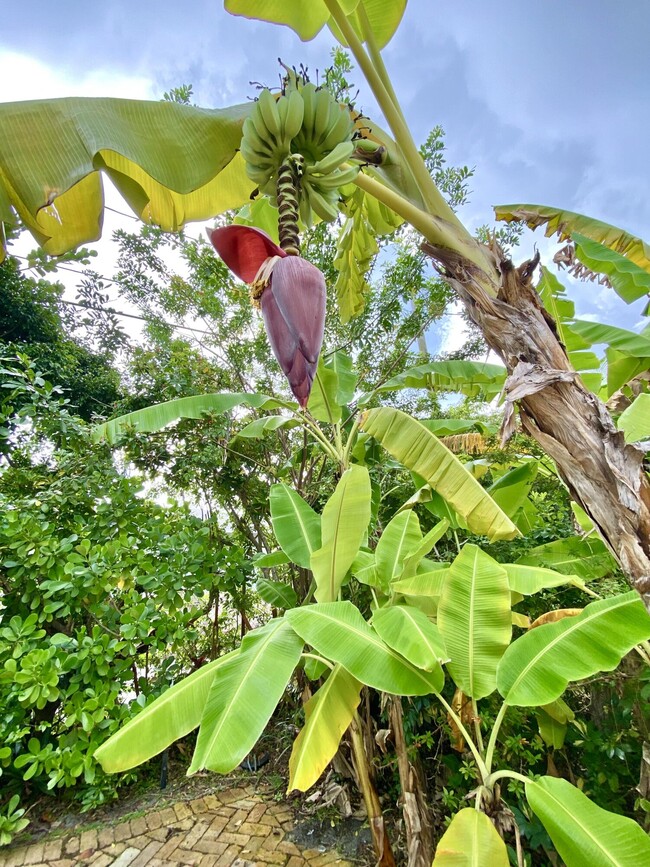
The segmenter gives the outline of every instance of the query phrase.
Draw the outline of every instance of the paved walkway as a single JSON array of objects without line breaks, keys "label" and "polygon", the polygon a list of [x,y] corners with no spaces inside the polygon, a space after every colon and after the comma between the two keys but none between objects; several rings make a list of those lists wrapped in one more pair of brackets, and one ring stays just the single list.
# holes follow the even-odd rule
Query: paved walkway
[{"label": "paved walkway", "polygon": [[0,849],[0,867],[99,867],[224,867],[254,867],[258,865],[284,865],[288,867],[320,867],[337,864],[341,867],[351,867],[351,862],[342,859],[335,851],[301,850],[286,836],[293,826],[291,812],[282,804],[266,803],[255,791],[254,787],[248,786],[211,794],[195,800],[178,802],[173,805],[113,825],[10,849]]}]

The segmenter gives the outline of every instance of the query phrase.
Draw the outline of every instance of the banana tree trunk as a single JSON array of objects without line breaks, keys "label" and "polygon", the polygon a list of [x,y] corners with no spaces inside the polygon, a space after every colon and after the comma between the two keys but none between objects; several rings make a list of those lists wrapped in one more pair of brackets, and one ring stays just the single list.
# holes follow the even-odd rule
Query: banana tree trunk
[{"label": "banana tree trunk", "polygon": [[389,696],[389,717],[395,745],[401,789],[400,800],[404,821],[407,855],[407,867],[430,867],[433,860],[433,842],[430,813],[426,801],[426,788],[420,766],[409,759],[403,727],[403,710],[401,698],[397,696]]},{"label": "banana tree trunk", "polygon": [[573,498],[589,516],[634,589],[639,593],[650,613],[650,482],[643,466],[643,451],[625,442],[623,433],[617,430],[603,403],[585,388],[569,362],[566,351],[558,339],[554,321],[544,308],[532,284],[532,277],[539,260],[538,256],[516,268],[495,243],[489,250],[479,248],[494,265],[486,271],[453,250],[425,242],[422,248],[434,261],[441,274],[457,292],[473,322],[480,328],[487,343],[501,358],[509,373],[505,386],[506,406],[503,432],[505,440],[514,430],[514,403],[518,402],[522,427],[554,461]]}]

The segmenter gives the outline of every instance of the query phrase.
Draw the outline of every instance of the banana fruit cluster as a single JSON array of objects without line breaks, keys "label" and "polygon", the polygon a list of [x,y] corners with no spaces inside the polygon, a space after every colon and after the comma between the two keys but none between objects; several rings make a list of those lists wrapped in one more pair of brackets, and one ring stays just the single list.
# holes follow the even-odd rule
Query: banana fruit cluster
[{"label": "banana fruit cluster", "polygon": [[260,192],[269,196],[274,205],[277,200],[278,168],[293,154],[299,154],[304,159],[303,171],[300,181],[300,218],[305,225],[312,225],[314,214],[324,220],[334,220],[338,214],[339,188],[353,181],[359,170],[358,164],[345,165],[355,151],[356,143],[352,141],[354,124],[347,107],[339,104],[328,91],[309,82],[302,84],[293,82],[277,100],[267,89],[261,91],[253,110],[244,122],[241,152],[245,160],[248,177],[258,186]]}]

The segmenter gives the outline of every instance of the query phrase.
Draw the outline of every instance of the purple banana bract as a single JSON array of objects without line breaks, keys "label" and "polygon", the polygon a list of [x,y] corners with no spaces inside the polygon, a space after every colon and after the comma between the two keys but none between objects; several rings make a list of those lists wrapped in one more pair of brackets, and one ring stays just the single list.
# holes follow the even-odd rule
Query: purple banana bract
[{"label": "purple banana bract", "polygon": [[253,285],[253,292],[259,299],[268,339],[275,356],[289,382],[292,391],[302,407],[306,407],[315,374],[323,339],[326,301],[326,289],[324,277],[318,268],[299,256],[288,255],[263,230],[241,225],[233,225],[208,231],[210,240],[225,263],[239,278]]}]

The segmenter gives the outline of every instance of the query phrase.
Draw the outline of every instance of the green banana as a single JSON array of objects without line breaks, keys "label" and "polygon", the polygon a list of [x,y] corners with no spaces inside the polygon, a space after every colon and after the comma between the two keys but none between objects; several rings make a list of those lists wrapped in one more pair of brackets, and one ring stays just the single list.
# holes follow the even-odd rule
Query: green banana
[{"label": "green banana", "polygon": [[324,157],[306,168],[306,173],[310,175],[320,174],[325,175],[337,168],[351,156],[354,150],[354,143],[350,141],[345,141],[338,144]]},{"label": "green banana", "polygon": [[304,103],[301,94],[296,90],[292,90],[288,96],[284,96],[281,101],[286,103],[286,108],[283,126],[283,144],[288,148],[295,137],[302,127],[304,114]]},{"label": "green banana", "polygon": [[278,143],[276,136],[272,135],[267,128],[257,103],[248,118],[250,120],[255,132],[256,139],[263,143],[271,152],[277,147]]},{"label": "green banana", "polygon": [[309,81],[301,90],[301,94],[303,101],[303,121],[299,132],[296,137],[296,143],[302,145],[310,141],[311,131],[313,128],[315,109],[315,103],[316,89],[314,84]]},{"label": "green banana", "polygon": [[357,177],[359,170],[358,166],[350,166],[345,168],[337,169],[322,177],[318,176],[310,175],[309,180],[312,185],[318,189],[323,190],[329,190],[338,189],[346,184],[352,183]]},{"label": "green banana", "polygon": [[315,146],[322,136],[323,139],[326,136],[330,127],[330,112],[333,100],[328,91],[324,89],[321,89],[316,92],[316,103],[314,123],[311,139]]},{"label": "green banana", "polygon": [[318,145],[324,153],[330,150],[340,142],[351,138],[354,126],[347,109],[337,103],[333,103],[332,110],[330,116],[330,125],[326,135],[319,140]]},{"label": "green banana", "polygon": [[257,103],[262,118],[269,133],[275,137],[277,141],[281,141],[281,127],[280,118],[277,105],[275,98],[268,89],[263,89],[260,93]]},{"label": "green banana", "polygon": [[333,201],[325,194],[320,193],[308,180],[303,181],[302,189],[307,193],[307,197],[309,204],[314,212],[325,221],[330,221],[335,220],[338,216],[338,196],[335,192],[336,199]]}]

